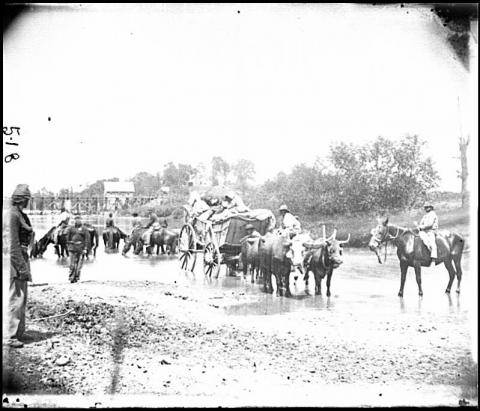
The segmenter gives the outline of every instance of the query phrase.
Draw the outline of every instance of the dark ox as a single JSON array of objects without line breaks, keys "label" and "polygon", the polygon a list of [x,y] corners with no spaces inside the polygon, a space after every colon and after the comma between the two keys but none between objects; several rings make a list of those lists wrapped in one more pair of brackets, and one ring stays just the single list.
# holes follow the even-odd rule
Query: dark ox
[{"label": "dark ox", "polygon": [[327,277],[326,283],[327,289],[327,297],[331,296],[330,288],[333,270],[339,267],[343,262],[342,256],[343,252],[342,248],[344,244],[348,242],[350,238],[350,233],[348,236],[347,240],[340,241],[335,239],[335,234],[329,239],[323,240],[319,242],[303,244],[307,251],[305,252],[303,262],[305,274],[304,278],[306,287],[308,284],[310,270],[314,274],[315,284],[315,295],[321,295],[321,283],[323,278]]},{"label": "dark ox", "polygon": [[268,233],[259,240],[259,257],[260,271],[264,281],[264,291],[272,293],[273,289],[271,281],[271,275],[275,276],[277,288],[277,295],[281,297],[284,293],[286,297],[291,297],[290,285],[290,273],[297,270],[302,273],[303,269],[303,255],[304,251],[303,244],[306,241],[311,240],[309,236],[302,234],[298,235],[291,239],[286,236],[272,233]]},{"label": "dark ox", "polygon": [[258,275],[260,270],[260,262],[259,247],[260,237],[255,237],[251,238],[247,238],[241,242],[241,253],[240,258],[242,263],[243,269],[243,276],[245,280],[249,267],[250,269],[251,279],[251,283],[254,283],[256,276],[258,279]]},{"label": "dark ox", "polygon": [[[403,297],[404,288],[408,267],[414,267],[419,293],[421,297],[423,294],[421,283],[421,266],[427,267],[431,265],[432,261],[429,250],[424,244],[420,237],[411,230],[388,223],[388,218],[379,221],[378,227],[371,230],[372,236],[369,243],[369,247],[377,256],[379,263],[382,263],[379,249],[382,244],[387,244],[390,240],[397,248],[397,255],[400,262],[401,278],[400,288],[398,296]],[[436,264],[444,263],[449,275],[449,281],[445,292],[449,295],[455,276],[457,277],[457,293],[460,293],[460,285],[462,276],[461,259],[465,243],[463,238],[459,235],[445,230],[440,230],[436,236],[437,253],[438,257]]]}]

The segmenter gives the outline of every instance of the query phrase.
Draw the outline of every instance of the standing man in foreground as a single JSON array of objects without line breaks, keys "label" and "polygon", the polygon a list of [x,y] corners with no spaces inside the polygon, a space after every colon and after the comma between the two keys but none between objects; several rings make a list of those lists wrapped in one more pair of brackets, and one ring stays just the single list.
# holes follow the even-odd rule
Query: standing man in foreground
[{"label": "standing man in foreground", "polygon": [[67,242],[70,255],[70,270],[69,279],[71,283],[77,282],[80,277],[80,273],[83,263],[84,258],[90,247],[90,235],[88,229],[83,226],[80,215],[75,215],[75,225],[69,228],[67,235]]},{"label": "standing man in foreground", "polygon": [[10,275],[8,320],[7,343],[10,347],[17,348],[23,347],[23,343],[20,340],[25,332],[25,312],[27,300],[28,281],[32,281],[28,253],[28,246],[33,232],[31,224],[28,217],[23,211],[27,206],[31,198],[30,191],[27,184],[19,184],[13,192],[10,219]]}]

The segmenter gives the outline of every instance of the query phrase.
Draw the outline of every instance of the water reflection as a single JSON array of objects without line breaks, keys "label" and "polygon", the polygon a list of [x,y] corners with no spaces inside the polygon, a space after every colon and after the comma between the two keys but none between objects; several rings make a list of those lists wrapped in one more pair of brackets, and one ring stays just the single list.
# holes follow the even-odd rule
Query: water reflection
[{"label": "water reflection", "polygon": [[422,311],[422,306],[423,296],[419,296],[417,302],[418,300],[417,304],[417,308],[416,310],[417,314],[420,314]]}]

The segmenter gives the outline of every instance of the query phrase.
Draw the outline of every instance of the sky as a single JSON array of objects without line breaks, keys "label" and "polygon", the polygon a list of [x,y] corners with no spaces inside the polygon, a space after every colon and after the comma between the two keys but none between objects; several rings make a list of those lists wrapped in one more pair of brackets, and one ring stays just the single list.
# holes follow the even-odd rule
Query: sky
[{"label": "sky", "polygon": [[4,36],[3,48],[4,126],[19,126],[18,147],[4,145],[4,156],[16,148],[21,158],[4,165],[4,194],[10,194],[17,183],[27,183],[34,191],[43,187],[53,190],[71,186],[76,188],[103,178],[117,177],[125,179],[140,171],[157,172],[168,162],[209,163],[213,155],[219,155],[231,162],[244,158],[254,161],[259,183],[302,162],[312,165],[316,157],[326,157],[330,143],[340,141],[362,143],[380,136],[398,139],[408,134],[417,134],[428,142],[427,150],[441,176],[440,189],[459,192],[460,188],[457,140],[460,134],[472,133],[469,165],[477,168],[476,109],[478,95],[472,93],[478,70],[476,53],[472,55],[470,73],[463,67],[446,42],[446,30],[429,8],[343,4],[171,5],[80,5],[59,8],[45,6],[39,11],[24,14]]}]

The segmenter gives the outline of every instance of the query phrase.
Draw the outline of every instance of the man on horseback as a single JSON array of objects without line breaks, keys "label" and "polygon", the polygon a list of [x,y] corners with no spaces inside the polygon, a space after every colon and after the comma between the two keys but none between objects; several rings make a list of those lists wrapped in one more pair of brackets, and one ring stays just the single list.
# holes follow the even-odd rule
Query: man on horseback
[{"label": "man on horseback", "polygon": [[113,214],[111,213],[109,213],[108,217],[105,222],[106,229],[107,228],[112,227],[113,229],[114,225]]},{"label": "man on horseback", "polygon": [[58,244],[58,237],[68,226],[70,219],[70,215],[64,206],[61,209],[61,213],[59,216],[57,227],[53,235],[54,244]]},{"label": "man on horseback", "polygon": [[431,203],[427,202],[424,206],[425,214],[420,222],[416,227],[418,229],[418,233],[420,237],[424,243],[431,252],[431,258],[435,261],[437,258],[437,248],[435,239],[438,228],[438,218]]},{"label": "man on horseback", "polygon": [[159,230],[161,227],[158,217],[154,211],[152,210],[150,213],[150,218],[148,223],[145,228],[147,228],[147,230],[144,235],[144,244],[148,247],[150,247],[151,240],[151,236],[154,230]]},{"label": "man on horseback", "polygon": [[69,228],[67,235],[67,242],[70,254],[70,271],[69,280],[73,283],[78,281],[80,276],[80,272],[83,264],[83,260],[87,253],[90,246],[90,235],[88,230],[82,223],[80,214],[75,217],[75,225]]},{"label": "man on horseback", "polygon": [[110,212],[105,222],[105,231],[107,234],[109,239],[109,243],[108,247],[110,248],[114,248],[114,236],[115,230],[117,231],[121,238],[125,238],[127,236],[126,235],[120,228],[115,225],[112,212],[111,214]]}]

